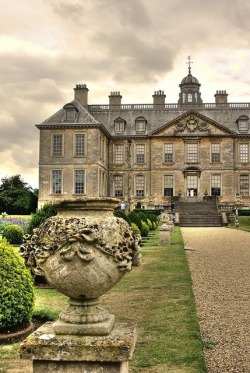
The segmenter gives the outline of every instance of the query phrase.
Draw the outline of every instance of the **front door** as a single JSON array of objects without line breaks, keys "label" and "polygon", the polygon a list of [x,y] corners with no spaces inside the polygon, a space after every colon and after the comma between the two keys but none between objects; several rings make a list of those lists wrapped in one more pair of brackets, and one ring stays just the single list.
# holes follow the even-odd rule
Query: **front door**
[{"label": "front door", "polygon": [[187,186],[186,193],[187,197],[194,198],[192,199],[197,199],[198,191],[198,176],[196,175],[187,175]]}]

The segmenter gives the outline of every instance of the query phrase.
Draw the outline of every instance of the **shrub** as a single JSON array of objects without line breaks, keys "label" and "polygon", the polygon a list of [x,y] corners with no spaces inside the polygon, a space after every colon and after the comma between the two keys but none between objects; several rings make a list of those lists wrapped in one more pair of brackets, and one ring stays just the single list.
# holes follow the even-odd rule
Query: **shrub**
[{"label": "shrub", "polygon": [[133,234],[136,235],[141,235],[140,229],[138,227],[135,223],[131,223],[131,226],[133,230]]},{"label": "shrub", "polygon": [[147,222],[147,218],[144,212],[141,211],[137,213],[138,216],[140,220],[145,222],[146,224]]},{"label": "shrub", "polygon": [[48,203],[44,205],[39,209],[37,209],[35,214],[32,215],[28,225],[27,232],[27,233],[32,234],[34,229],[38,227],[48,218],[56,215],[56,211],[53,206],[52,203]]},{"label": "shrub", "polygon": [[1,285],[0,288],[0,327],[8,327],[29,321],[32,315],[34,300],[34,292],[33,288],[32,277],[29,271],[25,266],[23,259],[19,255],[12,246],[9,245],[5,239],[0,244],[0,281]]},{"label": "shrub", "polygon": [[126,214],[123,210],[115,210],[114,212],[114,216],[122,218],[129,223],[129,220]]},{"label": "shrub", "polygon": [[22,243],[23,239],[24,231],[22,228],[15,224],[11,224],[6,226],[2,234],[2,237],[7,239],[7,241],[11,244],[15,244],[17,245]]},{"label": "shrub", "polygon": [[157,228],[157,224],[154,222],[152,222],[152,230],[155,230]]},{"label": "shrub", "polygon": [[149,228],[149,230],[150,230],[154,229],[152,227],[152,223],[150,219],[147,219],[147,224]]},{"label": "shrub", "polygon": [[142,222],[141,236],[143,237],[147,237],[149,233],[149,228],[147,224],[143,221]]},{"label": "shrub", "polygon": [[135,223],[141,231],[142,224],[141,226],[141,221],[137,214],[133,211],[128,214],[128,218],[130,222],[131,223]]},{"label": "shrub", "polygon": [[11,224],[10,222],[1,222],[0,225],[0,233],[1,235],[6,227],[7,226]]}]

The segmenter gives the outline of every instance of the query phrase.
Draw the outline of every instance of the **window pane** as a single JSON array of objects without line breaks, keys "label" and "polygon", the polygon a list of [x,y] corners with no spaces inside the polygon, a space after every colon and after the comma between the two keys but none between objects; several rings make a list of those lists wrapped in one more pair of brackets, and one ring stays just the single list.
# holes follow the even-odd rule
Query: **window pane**
[{"label": "window pane", "polygon": [[173,175],[164,175],[164,196],[173,196]]},{"label": "window pane", "polygon": [[173,144],[164,144],[164,162],[167,163],[173,163]]},{"label": "window pane", "polygon": [[114,193],[115,197],[123,197],[123,180],[122,176],[115,176],[114,179]]},{"label": "window pane", "polygon": [[85,152],[85,135],[83,134],[76,134],[75,137],[75,156],[84,156]]},{"label": "window pane", "polygon": [[211,195],[214,196],[220,196],[221,194],[221,175],[212,175],[211,178]]},{"label": "window pane", "polygon": [[75,110],[73,109],[67,109],[66,112],[66,120],[69,121],[74,121],[75,119]]},{"label": "window pane", "polygon": [[85,171],[83,170],[75,170],[75,194],[84,194],[84,183]]},{"label": "window pane", "polygon": [[123,145],[115,145],[114,163],[118,164],[122,164],[123,162]]},{"label": "window pane", "polygon": [[240,194],[243,196],[249,196],[249,175],[240,175]]},{"label": "window pane", "polygon": [[198,161],[198,144],[196,143],[187,144],[187,163],[197,163]]},{"label": "window pane", "polygon": [[61,194],[62,192],[62,171],[60,170],[52,170],[52,193],[55,194]]},{"label": "window pane", "polygon": [[144,176],[136,176],[136,197],[143,197],[144,195],[145,182],[144,181]]},{"label": "window pane", "polygon": [[124,132],[125,126],[124,121],[119,121],[115,122],[115,132]]},{"label": "window pane", "polygon": [[243,163],[248,163],[249,158],[248,149],[248,144],[240,144],[240,162]]},{"label": "window pane", "polygon": [[63,135],[61,134],[56,134],[54,135],[53,136],[53,156],[62,156],[62,143]]},{"label": "window pane", "polygon": [[145,145],[136,145],[136,163],[141,163],[139,164],[145,163]]},{"label": "window pane", "polygon": [[136,123],[136,132],[145,132],[145,120],[137,120]]},{"label": "window pane", "polygon": [[220,144],[213,143],[212,145],[211,143],[211,161],[214,162],[218,162],[216,163],[220,162]]}]

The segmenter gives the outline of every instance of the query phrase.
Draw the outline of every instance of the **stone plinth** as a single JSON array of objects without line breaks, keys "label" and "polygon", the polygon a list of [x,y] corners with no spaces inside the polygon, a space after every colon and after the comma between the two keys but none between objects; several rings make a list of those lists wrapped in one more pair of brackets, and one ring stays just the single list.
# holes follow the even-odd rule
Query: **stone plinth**
[{"label": "stone plinth", "polygon": [[162,224],[162,225],[159,230],[160,234],[159,239],[159,246],[166,245],[170,245],[170,228],[168,224]]},{"label": "stone plinth", "polygon": [[32,359],[33,363],[33,373],[53,372],[64,373],[80,373],[84,372],[89,373],[128,373],[128,362],[132,357],[135,345],[136,337],[136,333],[135,326],[130,324],[116,324],[108,336],[88,336],[66,335],[55,335],[51,322],[46,324],[38,329],[22,342],[20,349],[20,357],[24,359]]}]

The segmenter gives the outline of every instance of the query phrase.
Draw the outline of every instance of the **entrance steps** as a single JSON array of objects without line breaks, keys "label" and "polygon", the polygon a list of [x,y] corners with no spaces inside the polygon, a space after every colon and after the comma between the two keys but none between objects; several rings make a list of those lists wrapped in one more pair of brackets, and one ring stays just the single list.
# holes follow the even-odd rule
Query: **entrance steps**
[{"label": "entrance steps", "polygon": [[175,202],[175,212],[179,213],[180,226],[187,227],[219,227],[223,226],[221,212],[220,214],[217,210],[215,201],[210,201],[206,202]]}]

